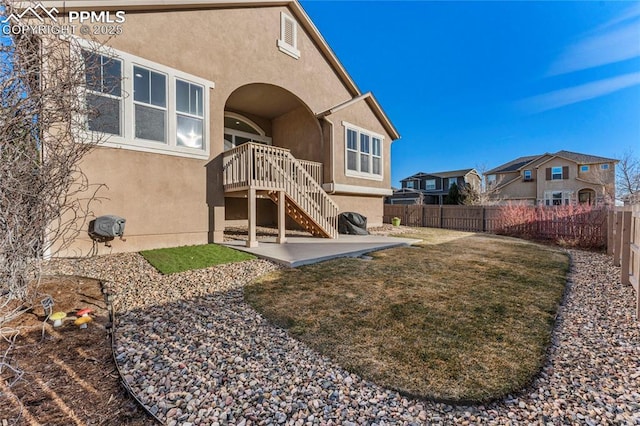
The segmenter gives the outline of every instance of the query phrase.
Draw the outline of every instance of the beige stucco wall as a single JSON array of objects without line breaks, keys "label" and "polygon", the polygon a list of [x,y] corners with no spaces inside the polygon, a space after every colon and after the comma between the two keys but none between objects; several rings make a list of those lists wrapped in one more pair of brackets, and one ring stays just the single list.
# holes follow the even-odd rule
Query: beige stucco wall
[{"label": "beige stucco wall", "polygon": [[383,223],[383,197],[350,196],[344,195],[333,195],[332,199],[337,202],[340,207],[340,213],[345,212],[355,212],[364,215],[367,219],[367,226],[370,227],[381,226]]},{"label": "beige stucco wall", "polygon": [[[589,172],[580,172],[580,165],[570,160],[560,157],[545,156],[525,168],[532,171],[533,182],[523,182],[523,171],[520,172],[520,179],[501,189],[497,197],[504,200],[533,200],[537,203],[543,202],[546,191],[568,192],[572,193],[575,201],[580,190],[592,189],[600,199],[606,190],[609,194],[615,194],[615,163],[609,163],[609,170],[602,171],[599,164],[591,164]],[[546,180],[546,169],[554,167],[568,167],[568,175],[566,179],[556,180]],[[519,175],[514,173],[504,174],[505,182]]]},{"label": "beige stucco wall", "polygon": [[[92,185],[105,184],[98,190],[96,201],[91,204],[92,219],[98,216],[111,214],[123,217],[127,220],[125,227],[125,242],[115,238],[110,249],[102,244],[98,245],[98,254],[123,251],[136,251],[153,247],[157,248],[170,246],[206,243],[208,230],[206,196],[206,161],[119,149],[100,147],[88,154],[83,160],[80,165]],[[92,247],[92,243],[87,234],[83,232],[69,251],[60,254],[74,256],[87,254]],[[93,186],[88,193],[97,187]]]},{"label": "beige stucco wall", "polygon": [[281,147],[288,148],[293,156],[298,159],[320,162],[324,162],[323,153],[323,142],[320,124],[316,118],[311,115],[305,107],[302,106],[273,120],[273,137],[274,143]]},{"label": "beige stucco wall", "polygon": [[[536,183],[535,170],[532,171],[534,181],[529,181],[525,182],[523,179],[523,175],[521,173],[518,179],[501,189],[498,195],[499,198],[525,200],[527,199],[536,200]],[[518,174],[511,174],[508,178],[511,179],[518,177]]]},{"label": "beige stucco wall", "polygon": [[[248,84],[261,83],[278,86],[300,100],[299,107],[280,116],[268,118],[246,114],[273,137],[274,145],[289,147],[295,156],[325,163],[325,183],[332,158],[329,135],[323,134],[321,125],[314,115],[351,99],[352,95],[302,26],[298,24],[298,48],[302,55],[298,60],[279,51],[276,42],[280,35],[280,13],[295,17],[286,6],[220,9],[167,11],[149,13],[127,12],[122,35],[108,39],[107,46],[215,82],[215,88],[210,91],[210,133],[208,142],[211,148],[209,160],[189,159],[160,153],[143,153],[125,149],[98,148],[82,164],[92,183],[107,185],[100,195],[105,198],[94,211],[95,215],[116,214],[126,218],[126,242],[114,241],[111,252],[128,251],[175,245],[198,244],[213,240],[221,240],[225,222],[225,202],[221,176],[225,103],[235,90]],[[367,104],[363,100],[331,117],[334,122],[336,181],[350,185],[390,188],[390,138]],[[344,177],[344,131],[340,120],[346,120],[359,126],[384,135],[384,180],[380,182]],[[356,202],[348,197],[334,197],[343,211],[360,211],[382,223],[382,197],[358,197]],[[85,252],[89,240],[84,235],[73,248],[73,253]],[[239,203],[230,205],[229,217],[238,218]]]},{"label": "beige stucco wall", "polygon": [[[583,189],[593,189],[599,197],[604,195],[604,190],[614,193],[615,170],[615,164],[611,163],[608,172],[601,172],[598,165],[591,165],[589,173],[579,173],[579,166],[575,162],[558,157],[555,157],[549,161],[540,165],[537,172],[538,180],[537,186],[538,192],[538,198],[542,200],[545,191],[572,191],[576,194]],[[545,176],[546,168],[553,167],[563,167],[568,166],[568,179],[558,180],[546,180]]]}]

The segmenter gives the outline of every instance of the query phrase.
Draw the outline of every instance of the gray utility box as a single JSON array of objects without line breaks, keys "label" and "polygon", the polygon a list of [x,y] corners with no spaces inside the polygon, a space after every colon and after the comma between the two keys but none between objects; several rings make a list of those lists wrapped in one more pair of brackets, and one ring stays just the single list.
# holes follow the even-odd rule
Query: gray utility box
[{"label": "gray utility box", "polygon": [[102,237],[108,237],[112,238],[117,237],[123,237],[126,219],[113,215],[103,215],[90,222],[90,229],[89,233]]}]

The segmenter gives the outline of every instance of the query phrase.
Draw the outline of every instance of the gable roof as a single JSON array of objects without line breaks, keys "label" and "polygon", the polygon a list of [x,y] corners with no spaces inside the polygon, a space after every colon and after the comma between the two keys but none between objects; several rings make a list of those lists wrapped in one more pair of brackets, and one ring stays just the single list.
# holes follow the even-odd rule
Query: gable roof
[{"label": "gable roof", "polygon": [[594,164],[612,162],[618,162],[619,160],[591,155],[562,150],[557,152],[553,155],[567,159],[575,162],[579,164]]},{"label": "gable roof", "polygon": [[[393,139],[399,139],[400,135],[371,92],[363,95],[336,55],[297,0],[44,0],[40,2],[49,7],[56,7],[62,13],[74,10],[100,11],[105,10],[143,11],[158,10],[195,9],[243,7],[256,7],[285,6],[289,7],[301,25],[305,29],[320,51],[327,60],[351,95],[355,99],[366,96],[367,103]],[[29,2],[23,2],[26,8]],[[18,7],[24,5],[18,2]]]},{"label": "gable roof", "polygon": [[463,169],[459,170],[431,173],[419,172],[413,175],[401,180],[401,182],[411,180],[418,179],[422,177],[431,176],[443,178],[457,177],[461,176],[465,176],[471,172],[475,172],[475,169],[471,168],[472,169]]},{"label": "gable roof", "polygon": [[543,155],[535,155],[533,156],[527,156],[519,157],[509,162],[503,164],[495,168],[485,172],[485,175],[497,173],[505,173],[519,170],[522,167],[534,161]]},{"label": "gable roof", "polygon": [[[578,164],[594,164],[612,162],[617,162],[619,160],[608,158],[562,150],[555,153],[547,153],[539,155],[520,157],[499,166],[486,172],[485,175],[501,173],[515,172],[521,169],[527,165],[546,156],[550,157],[545,162],[555,157],[560,157],[574,162]],[[540,163],[539,166],[544,163]]]}]

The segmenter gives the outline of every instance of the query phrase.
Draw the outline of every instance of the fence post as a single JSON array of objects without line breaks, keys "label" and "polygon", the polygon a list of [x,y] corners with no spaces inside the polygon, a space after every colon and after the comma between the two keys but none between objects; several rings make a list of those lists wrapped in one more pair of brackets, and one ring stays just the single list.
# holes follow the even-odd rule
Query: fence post
[{"label": "fence post", "polygon": [[632,230],[631,227],[632,211],[626,211],[622,213],[623,217],[622,224],[622,233],[621,240],[622,244],[621,255],[621,284],[627,285],[631,283],[629,277],[629,266],[631,246],[631,234]]},{"label": "fence post", "polygon": [[622,212],[616,212],[614,216],[615,217],[614,224],[614,231],[615,235],[614,239],[613,258],[613,262],[614,266],[620,266],[620,259],[622,240],[621,234],[622,232]]},{"label": "fence post", "polygon": [[439,205],[438,223],[438,228],[443,228],[443,209],[442,205]]},{"label": "fence post", "polygon": [[426,207],[423,203],[421,206],[422,214],[421,226],[424,227],[426,227]]},{"label": "fence post", "polygon": [[482,210],[482,221],[481,228],[482,232],[486,232],[487,227],[486,224],[486,206],[481,206]]},{"label": "fence post", "polygon": [[607,214],[607,255],[612,255],[614,248],[614,222],[615,214],[614,210],[609,210]]}]

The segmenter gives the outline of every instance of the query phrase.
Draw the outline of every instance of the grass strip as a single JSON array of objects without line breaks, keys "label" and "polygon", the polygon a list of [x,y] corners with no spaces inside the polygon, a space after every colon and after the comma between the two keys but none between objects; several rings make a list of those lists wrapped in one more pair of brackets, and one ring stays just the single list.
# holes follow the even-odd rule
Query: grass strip
[{"label": "grass strip", "polygon": [[171,274],[196,269],[201,269],[220,264],[236,262],[255,259],[253,255],[224,246],[215,244],[206,244],[208,245],[185,246],[170,248],[157,249],[140,252],[143,257],[160,272],[164,274]]}]

